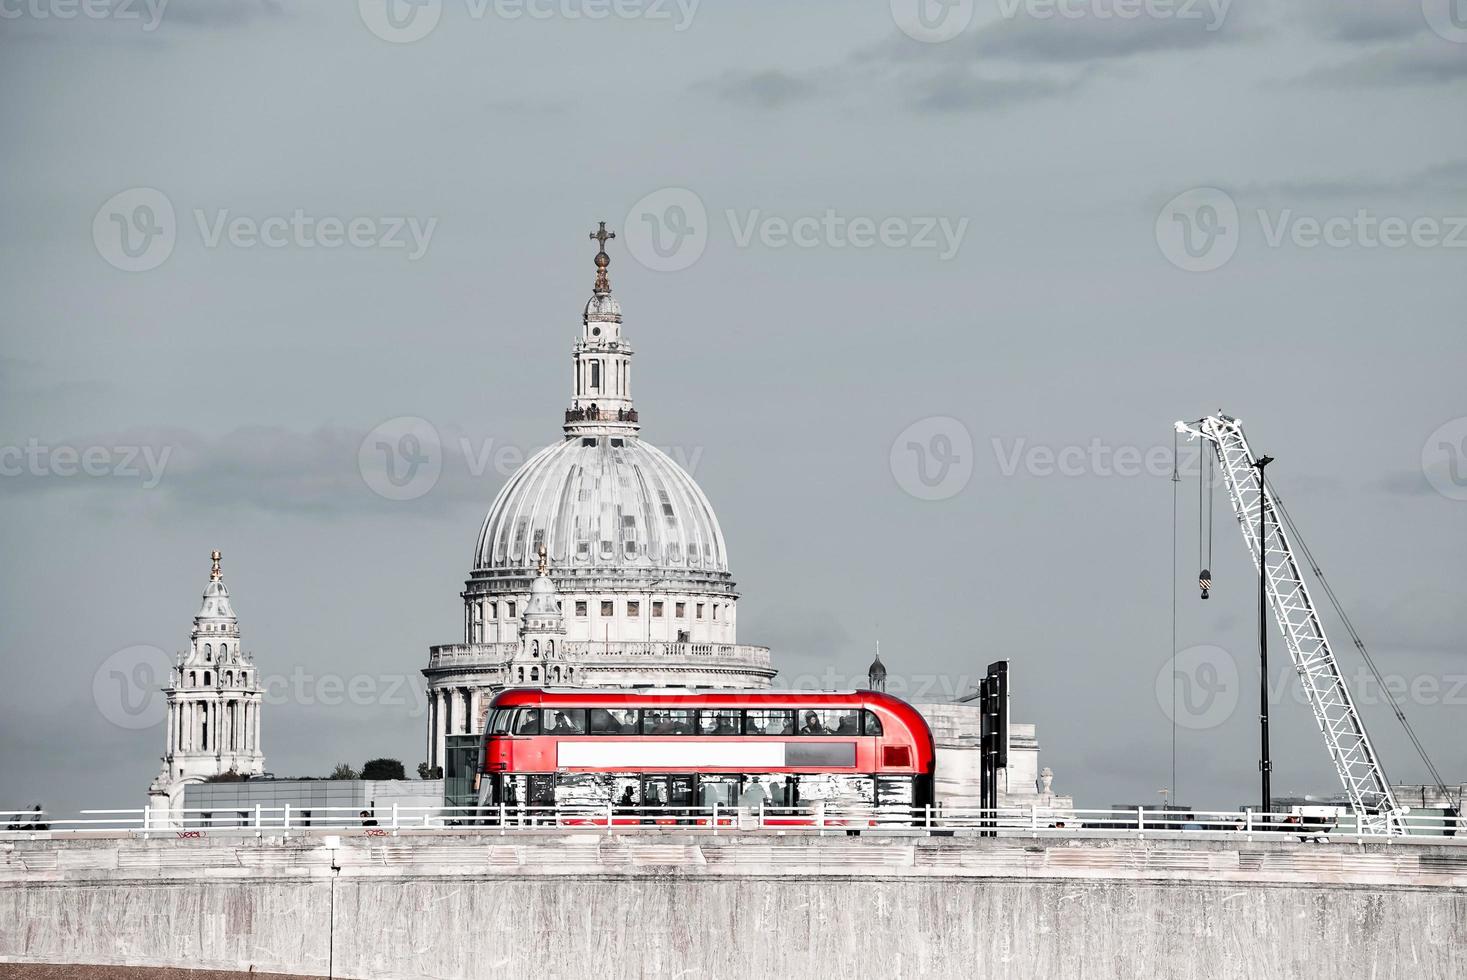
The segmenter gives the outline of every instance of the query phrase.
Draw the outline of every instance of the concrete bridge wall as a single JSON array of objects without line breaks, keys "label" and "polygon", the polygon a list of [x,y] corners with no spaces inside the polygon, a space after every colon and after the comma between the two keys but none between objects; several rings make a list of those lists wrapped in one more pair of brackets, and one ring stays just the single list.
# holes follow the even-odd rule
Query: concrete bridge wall
[{"label": "concrete bridge wall", "polygon": [[333,850],[319,838],[14,842],[0,845],[0,962],[186,967],[356,978],[910,977],[1213,978],[1373,977],[1377,980],[1467,977],[1467,848],[1384,845],[1304,845],[1220,842],[802,837],[570,836],[521,837],[344,837]]}]

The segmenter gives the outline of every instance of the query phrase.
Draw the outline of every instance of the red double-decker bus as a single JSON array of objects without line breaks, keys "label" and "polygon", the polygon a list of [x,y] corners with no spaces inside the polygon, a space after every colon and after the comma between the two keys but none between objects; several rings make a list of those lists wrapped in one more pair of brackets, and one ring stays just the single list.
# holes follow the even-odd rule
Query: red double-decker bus
[{"label": "red double-decker bus", "polygon": [[935,754],[932,733],[919,713],[905,702],[878,692],[757,692],[665,690],[510,689],[499,694],[491,705],[485,729],[479,788],[480,806],[513,809],[596,807],[645,814],[704,811],[718,808],[778,813],[825,805],[838,809],[914,810],[932,803]]}]

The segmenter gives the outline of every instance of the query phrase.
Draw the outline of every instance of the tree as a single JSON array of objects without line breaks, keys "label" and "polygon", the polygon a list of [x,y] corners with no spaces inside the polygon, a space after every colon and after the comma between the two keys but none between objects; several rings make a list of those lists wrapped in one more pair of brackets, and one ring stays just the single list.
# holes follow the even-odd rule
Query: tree
[{"label": "tree", "polygon": [[328,778],[342,780],[354,780],[362,777],[346,763],[338,763]]},{"label": "tree", "polygon": [[366,761],[362,769],[360,778],[375,780],[405,780],[407,776],[403,763],[399,759],[381,758]]},{"label": "tree", "polygon": [[241,782],[246,781],[246,777],[242,775],[232,768],[231,770],[205,778],[204,782],[209,783],[218,783]]},{"label": "tree", "polygon": [[432,769],[426,761],[418,763],[417,770],[419,780],[427,780],[432,778]]}]

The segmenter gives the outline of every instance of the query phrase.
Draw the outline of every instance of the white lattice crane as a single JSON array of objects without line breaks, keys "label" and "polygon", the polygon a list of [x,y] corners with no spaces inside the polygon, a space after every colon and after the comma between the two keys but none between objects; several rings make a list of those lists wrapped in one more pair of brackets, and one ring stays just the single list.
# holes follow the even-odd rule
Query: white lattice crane
[{"label": "white lattice crane", "polygon": [[1248,445],[1239,420],[1218,413],[1193,423],[1176,422],[1177,432],[1209,440],[1215,448],[1243,537],[1255,564],[1259,563],[1260,505],[1267,530],[1263,548],[1263,563],[1268,599],[1344,790],[1359,820],[1361,834],[1405,834],[1404,810],[1398,805],[1341,672],[1271,494],[1266,492],[1262,472]]}]

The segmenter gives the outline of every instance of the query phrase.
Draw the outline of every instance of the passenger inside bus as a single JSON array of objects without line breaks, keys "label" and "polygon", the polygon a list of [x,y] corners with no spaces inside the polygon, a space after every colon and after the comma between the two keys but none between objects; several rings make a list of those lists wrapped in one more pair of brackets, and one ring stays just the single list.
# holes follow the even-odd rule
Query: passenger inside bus
[{"label": "passenger inside bus", "polygon": [[818,715],[813,711],[808,711],[804,716],[804,723],[800,730],[800,734],[805,735],[826,735],[831,734],[825,727],[821,725]]},{"label": "passenger inside bus", "polygon": [[572,721],[566,712],[561,711],[555,713],[553,727],[550,729],[549,734],[579,734],[580,730]]}]

